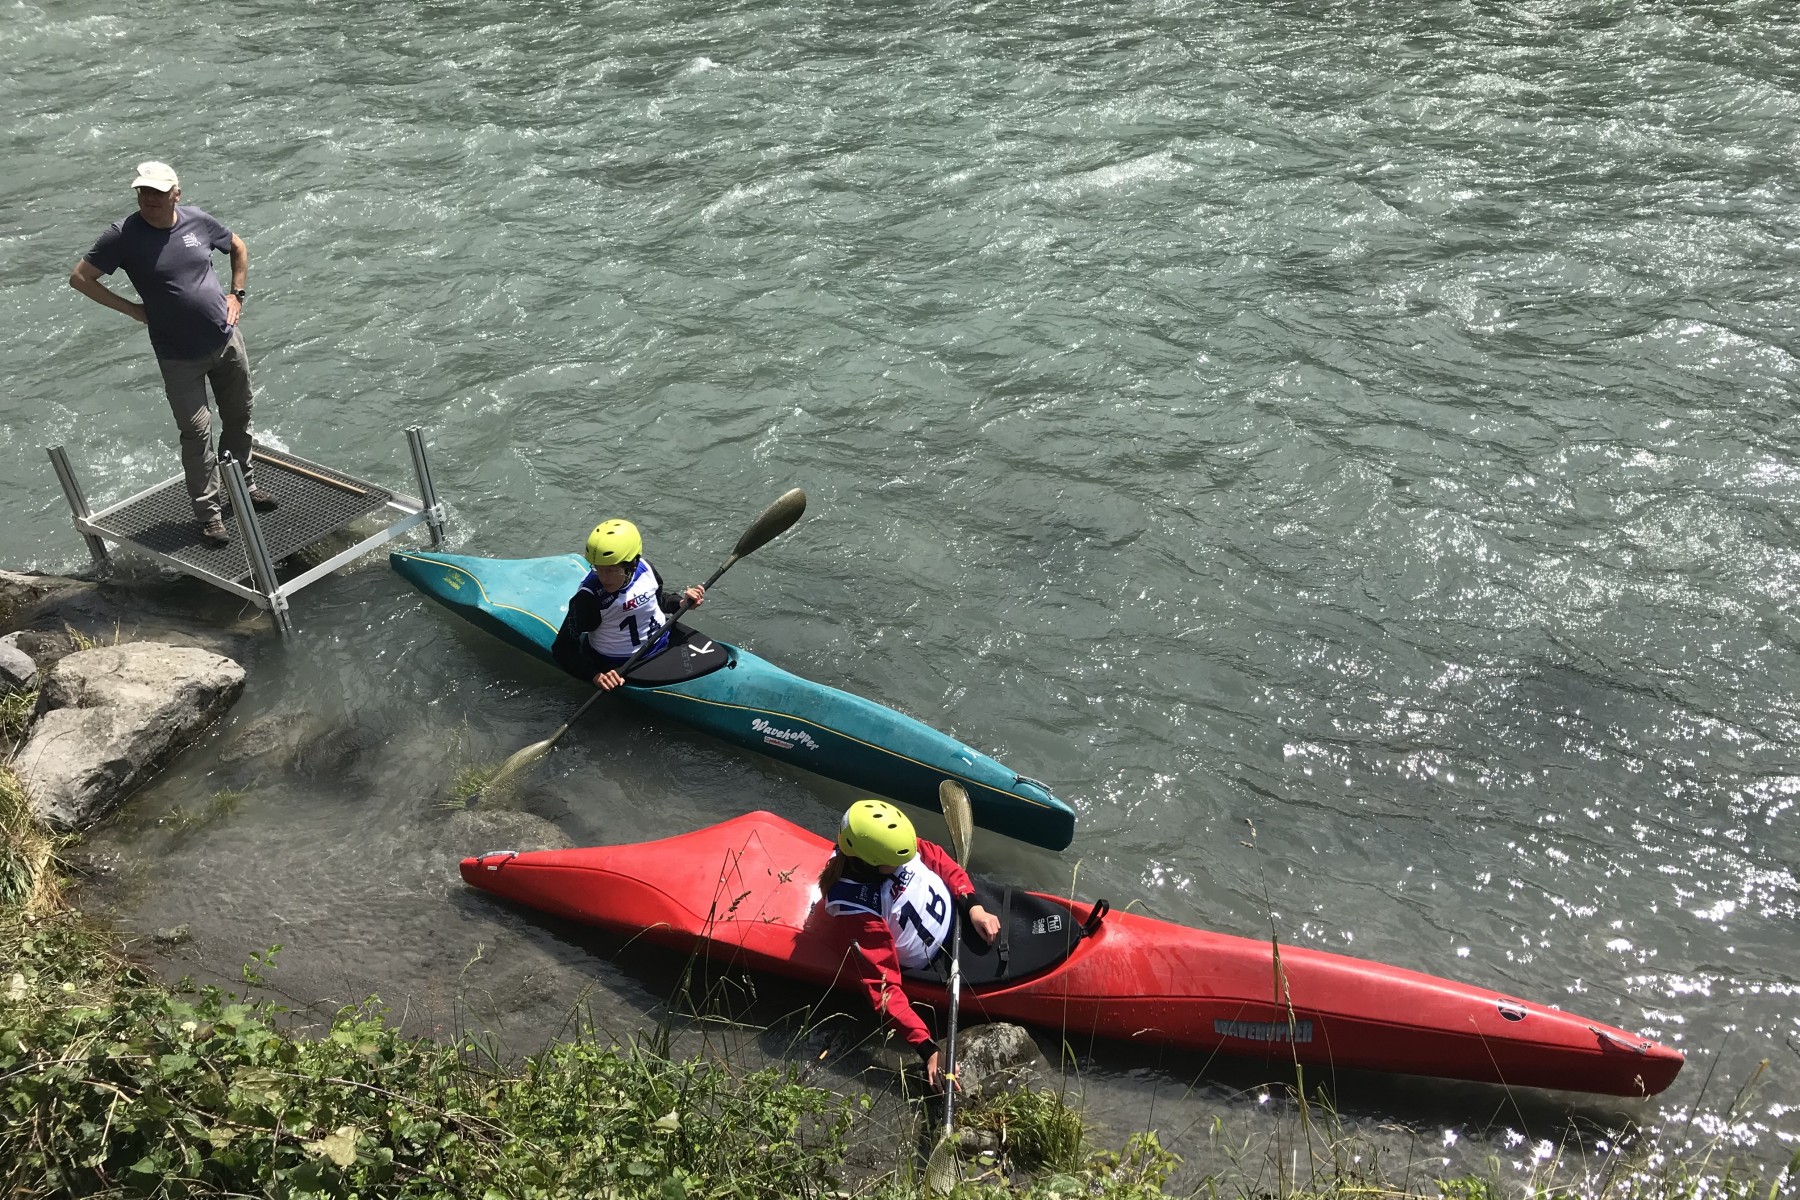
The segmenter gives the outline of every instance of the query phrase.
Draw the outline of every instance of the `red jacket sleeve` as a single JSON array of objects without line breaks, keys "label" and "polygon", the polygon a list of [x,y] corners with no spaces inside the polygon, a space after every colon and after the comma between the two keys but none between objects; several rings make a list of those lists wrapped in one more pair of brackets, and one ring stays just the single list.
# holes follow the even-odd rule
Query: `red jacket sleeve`
[{"label": "red jacket sleeve", "polygon": [[951,890],[953,899],[961,901],[973,895],[975,889],[969,876],[948,852],[936,844],[921,838],[918,842],[919,853],[921,862],[940,877]]},{"label": "red jacket sleeve", "polygon": [[855,946],[849,960],[873,1010],[890,1021],[906,1042],[925,1059],[935,1050],[935,1043],[929,1030],[913,1008],[903,989],[898,959],[891,932],[880,916],[871,914],[866,916],[845,916],[836,919],[856,922]]}]

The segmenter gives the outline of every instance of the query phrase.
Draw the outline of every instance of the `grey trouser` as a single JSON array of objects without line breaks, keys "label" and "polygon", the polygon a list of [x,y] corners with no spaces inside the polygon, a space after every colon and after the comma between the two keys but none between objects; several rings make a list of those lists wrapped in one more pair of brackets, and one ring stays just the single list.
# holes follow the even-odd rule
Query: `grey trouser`
[{"label": "grey trouser", "polygon": [[186,485],[198,519],[203,522],[221,514],[221,483],[211,437],[211,417],[207,403],[207,381],[211,382],[213,398],[222,424],[218,449],[231,455],[244,469],[247,484],[251,478],[252,416],[253,402],[246,351],[240,331],[234,327],[227,341],[214,354],[198,359],[158,359],[170,407],[180,432],[180,450]]}]

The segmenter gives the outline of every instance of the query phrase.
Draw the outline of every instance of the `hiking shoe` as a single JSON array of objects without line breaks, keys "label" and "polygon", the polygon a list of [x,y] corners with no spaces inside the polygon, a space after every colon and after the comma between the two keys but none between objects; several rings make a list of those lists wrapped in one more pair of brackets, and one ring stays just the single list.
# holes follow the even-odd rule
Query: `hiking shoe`
[{"label": "hiking shoe", "polygon": [[223,547],[229,545],[230,539],[227,529],[221,517],[216,515],[200,523],[200,535],[210,545],[216,547]]},{"label": "hiking shoe", "polygon": [[253,508],[258,512],[268,512],[276,510],[279,506],[279,501],[274,495],[259,486],[250,486],[247,493],[252,502]]}]

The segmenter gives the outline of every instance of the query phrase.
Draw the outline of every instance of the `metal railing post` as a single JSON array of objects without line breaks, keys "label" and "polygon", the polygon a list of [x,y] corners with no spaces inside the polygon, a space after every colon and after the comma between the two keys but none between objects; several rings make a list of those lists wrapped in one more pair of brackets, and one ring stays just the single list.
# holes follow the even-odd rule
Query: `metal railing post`
[{"label": "metal railing post", "polygon": [[75,519],[76,526],[81,532],[96,567],[107,568],[111,562],[109,553],[103,540],[82,527],[82,523],[90,517],[91,511],[62,445],[47,448],[47,452]]},{"label": "metal railing post", "polygon": [[292,632],[285,597],[282,593],[276,575],[275,564],[271,561],[246,483],[242,466],[230,454],[222,454],[220,458],[249,566],[258,590],[263,596],[279,633],[284,636]]},{"label": "metal railing post", "polygon": [[445,512],[437,499],[428,461],[421,427],[413,426],[405,430],[412,457],[420,495],[434,547],[443,545]]}]

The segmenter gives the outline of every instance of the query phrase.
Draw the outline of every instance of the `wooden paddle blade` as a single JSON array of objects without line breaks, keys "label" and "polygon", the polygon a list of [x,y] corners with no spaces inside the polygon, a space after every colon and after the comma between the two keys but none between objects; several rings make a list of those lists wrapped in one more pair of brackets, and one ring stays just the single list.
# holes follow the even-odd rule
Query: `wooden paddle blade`
[{"label": "wooden paddle blade", "polygon": [[806,500],[804,492],[796,488],[784,494],[764,510],[742,534],[732,553],[706,581],[703,587],[710,589],[731,566],[792,526],[804,511]]},{"label": "wooden paddle blade", "polygon": [[966,791],[958,781],[946,779],[939,784],[940,805],[946,820],[958,864],[966,868],[972,839],[973,824],[971,803]]},{"label": "wooden paddle blade", "polygon": [[744,557],[782,533],[795,524],[805,510],[806,496],[802,489],[794,488],[780,496],[762,512],[740,538],[733,552],[734,559]]},{"label": "wooden paddle blade", "polygon": [[481,790],[485,793],[531,766],[549,754],[556,742],[568,729],[570,725],[564,724],[550,738],[531,744],[510,756]]},{"label": "wooden paddle blade", "polygon": [[959,1166],[952,1131],[947,1127],[935,1143],[926,1163],[925,1174],[925,1189],[928,1195],[948,1195],[955,1187],[959,1180]]}]

